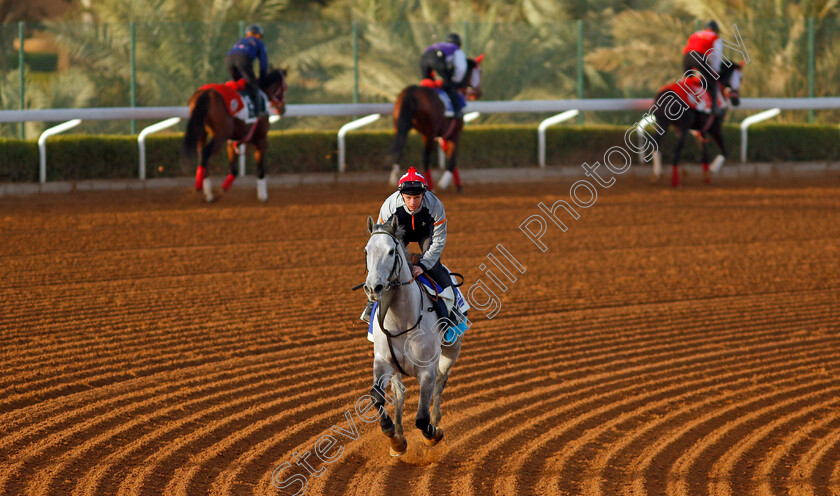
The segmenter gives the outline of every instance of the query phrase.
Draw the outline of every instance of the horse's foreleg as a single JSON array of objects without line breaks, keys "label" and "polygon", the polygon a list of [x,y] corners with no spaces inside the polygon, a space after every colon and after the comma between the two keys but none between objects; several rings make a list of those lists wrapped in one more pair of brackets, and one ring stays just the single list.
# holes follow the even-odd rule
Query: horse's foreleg
[{"label": "horse's foreleg", "polygon": [[235,142],[228,140],[227,143],[227,152],[229,163],[229,173],[222,185],[223,191],[228,191],[232,185],[237,175],[237,172],[235,164],[238,156],[238,148]]},{"label": "horse's foreleg", "polygon": [[721,153],[717,155],[710,167],[710,172],[714,174],[718,173],[724,163],[725,159],[728,155],[722,131],[722,124],[723,116],[719,120],[711,126],[709,133],[712,136],[719,148]]},{"label": "horse's foreleg", "polygon": [[442,398],[442,393],[448,380],[449,374],[452,367],[459,356],[463,334],[454,342],[443,346],[441,350],[441,355],[438,364],[438,372],[432,401],[431,418],[431,424],[438,428],[440,420],[442,416],[441,410]]},{"label": "horse's foreleg", "polygon": [[671,123],[664,115],[655,115],[656,121],[660,126],[662,130],[661,134],[657,132],[653,134],[655,150],[652,156],[652,170],[651,183],[655,183],[659,181],[662,173],[662,157],[660,152],[661,144],[666,134]]},{"label": "horse's foreleg", "polygon": [[265,171],[264,162],[265,154],[268,144],[267,136],[256,141],[255,148],[255,160],[257,164],[257,196],[260,201],[265,202],[267,201],[267,184],[265,176]]},{"label": "horse's foreleg", "polygon": [[197,174],[197,178],[196,183],[198,183],[199,176],[201,176],[202,189],[205,196],[205,201],[209,203],[215,201],[216,198],[212,191],[212,182],[207,173],[207,165],[211,156],[219,150],[220,146],[220,141],[213,136],[208,143],[202,147],[200,156],[201,160]]},{"label": "horse's foreleg", "polygon": [[423,138],[424,146],[422,158],[424,169],[424,175],[427,181],[429,190],[434,189],[434,183],[431,168],[431,160],[435,145],[435,140],[432,138],[424,135]]},{"label": "horse's foreleg", "polygon": [[420,384],[420,390],[418,408],[416,416],[415,425],[421,432],[428,445],[436,445],[443,437],[443,432],[431,423],[430,409],[437,379],[437,367],[433,366],[425,369],[418,376],[418,380]]},{"label": "horse's foreleg", "polygon": [[702,133],[701,134],[701,153],[702,167],[703,181],[708,184],[711,180],[709,171],[708,154],[708,149],[707,144]]},{"label": "horse's foreleg", "polygon": [[437,428],[442,417],[441,408],[441,398],[448,376],[439,372],[436,381],[433,393],[430,416],[430,423]]},{"label": "horse's foreleg", "polygon": [[446,169],[438,182],[440,190],[445,190],[453,179],[455,183],[458,192],[462,191],[459,174],[457,172],[457,152],[458,144],[457,140],[450,141],[450,150],[447,154],[446,163]]},{"label": "horse's foreleg", "polygon": [[388,414],[385,405],[386,401],[390,403],[394,401],[386,395],[384,389],[396,372],[390,364],[378,358],[374,362],[374,382],[370,393],[375,407],[379,410],[380,414],[379,420],[381,430],[389,439],[391,456],[399,456],[406,452],[407,446],[407,442],[401,433],[398,434],[394,423]]},{"label": "horse's foreleg", "polygon": [[672,168],[672,187],[679,187],[679,170],[678,166],[681,153],[682,149],[684,146],[689,129],[685,128],[681,130],[677,143],[675,147],[673,163]]},{"label": "horse's foreleg", "polygon": [[401,376],[399,373],[395,373],[391,380],[391,387],[394,400],[394,413],[395,435],[402,437],[404,433],[402,423],[403,408],[405,397],[405,387],[401,380]]}]

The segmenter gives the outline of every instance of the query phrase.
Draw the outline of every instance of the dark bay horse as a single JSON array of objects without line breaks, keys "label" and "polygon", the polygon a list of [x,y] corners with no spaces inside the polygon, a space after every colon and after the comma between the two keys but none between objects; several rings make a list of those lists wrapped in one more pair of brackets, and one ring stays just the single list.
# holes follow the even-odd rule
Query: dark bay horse
[{"label": "dark bay horse", "polygon": [[[656,109],[654,113],[658,130],[654,135],[657,150],[670,126],[674,126],[680,132],[674,152],[672,171],[672,186],[679,187],[679,175],[678,166],[681,152],[688,134],[692,130],[696,130],[701,142],[703,171],[704,182],[709,183],[711,179],[710,172],[715,173],[719,171],[728,155],[722,132],[722,125],[728,104],[739,106],[739,96],[743,65],[733,63],[728,66],[723,65],[719,74],[720,78],[714,83],[719,85],[719,93],[725,101],[719,108],[720,114],[713,116],[709,113],[697,110],[693,104],[692,93],[697,94],[704,92],[704,88],[691,84],[699,82],[697,78],[685,78],[679,82],[664,87],[655,95]],[[710,167],[708,162],[707,135],[713,138],[721,152],[715,159]],[[653,172],[652,181],[658,181],[661,174],[661,154],[657,151],[653,157]]]},{"label": "dark bay horse", "polygon": [[[210,180],[207,176],[207,165],[211,156],[216,153],[226,144],[230,171],[221,188],[227,192],[238,173],[234,165],[239,149],[239,144],[253,144],[258,175],[257,190],[258,198],[262,201],[267,201],[267,191],[265,179],[264,159],[268,144],[269,115],[262,115],[253,123],[248,123],[231,115],[225,98],[220,91],[210,88],[202,88],[195,92],[189,100],[190,115],[183,143],[182,154],[185,160],[195,163],[196,154],[200,152],[200,160],[196,175],[196,189],[204,192],[206,201],[211,202],[215,200]],[[284,70],[270,70],[263,79],[262,89],[279,115],[283,115],[285,108],[286,74]]]},{"label": "dark bay horse", "polygon": [[[463,126],[463,118],[455,119],[446,117],[444,105],[435,89],[425,86],[411,85],[400,93],[395,103],[393,115],[396,134],[388,153],[385,163],[386,168],[391,168],[391,183],[395,186],[399,175],[400,167],[398,163],[401,159],[409,131],[413,128],[421,134],[424,143],[423,156],[423,164],[429,189],[433,189],[433,183],[430,165],[436,139],[440,139],[442,148],[446,154],[446,171],[440,181],[440,189],[445,189],[450,179],[454,179],[456,188],[461,191],[461,184],[456,161],[460,136]],[[464,79],[466,86],[461,90],[467,99],[471,101],[480,98],[482,94],[480,64],[483,59],[483,54],[473,59],[468,59],[468,68]]]}]

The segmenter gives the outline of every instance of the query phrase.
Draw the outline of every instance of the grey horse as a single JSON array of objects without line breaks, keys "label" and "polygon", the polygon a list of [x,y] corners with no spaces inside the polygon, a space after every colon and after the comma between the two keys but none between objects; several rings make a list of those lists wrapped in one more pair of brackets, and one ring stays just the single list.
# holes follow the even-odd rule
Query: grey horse
[{"label": "grey horse", "polygon": [[[364,287],[369,300],[379,302],[377,317],[373,322],[374,356],[373,369],[374,383],[371,394],[380,414],[379,419],[382,431],[389,438],[391,456],[400,456],[406,452],[407,443],[403,433],[402,414],[405,392],[402,375],[414,376],[420,384],[420,394],[415,426],[420,429],[427,444],[434,447],[443,437],[443,430],[438,426],[441,418],[441,396],[451,369],[460,352],[463,333],[450,342],[443,341],[444,332],[452,323],[444,318],[438,321],[434,303],[413,279],[405,248],[400,241],[401,236],[395,216],[389,224],[375,224],[371,216],[366,220],[370,238],[365,249],[366,262],[368,273]],[[394,421],[390,418],[385,408],[385,402],[394,403]],[[384,390],[390,380],[393,398],[388,397]]]}]

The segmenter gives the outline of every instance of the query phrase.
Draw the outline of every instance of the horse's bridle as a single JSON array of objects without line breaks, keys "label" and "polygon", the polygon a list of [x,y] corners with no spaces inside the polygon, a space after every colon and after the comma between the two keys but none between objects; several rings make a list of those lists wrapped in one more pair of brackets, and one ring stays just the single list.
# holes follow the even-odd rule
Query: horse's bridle
[{"label": "horse's bridle", "polygon": [[[394,275],[399,267],[399,263],[402,257],[399,248],[399,242],[393,234],[387,231],[374,231],[370,235],[381,234],[388,235],[395,244],[395,249],[394,264],[389,274],[385,287],[383,291],[394,289],[413,283],[417,277],[413,277],[407,281],[398,281],[399,275],[395,279]],[[367,264],[367,258],[365,262]]]},{"label": "horse's bridle", "polygon": [[280,80],[280,87],[279,96],[273,92],[269,96],[270,104],[275,108],[279,109],[285,106],[285,95],[287,87],[286,83],[285,76]]},{"label": "horse's bridle", "polygon": [[[387,282],[383,291],[387,291],[411,284],[417,279],[413,276],[409,281],[398,281],[399,275],[394,277],[402,257],[400,253],[400,244],[396,237],[393,233],[386,231],[374,231],[370,235],[381,234],[387,235],[391,238],[395,245],[394,264],[388,277]],[[393,348],[392,339],[407,333],[417,328],[422,320],[423,315],[422,290],[418,287],[418,291],[421,291],[420,300],[420,308],[419,317],[415,325],[410,328],[400,332],[393,332],[389,331],[384,328],[384,315],[381,316],[382,320],[381,330],[386,336],[389,349],[394,363],[401,374],[407,375],[397,359]],[[365,258],[366,271],[367,269],[367,258]],[[361,287],[364,283],[355,288]]]}]

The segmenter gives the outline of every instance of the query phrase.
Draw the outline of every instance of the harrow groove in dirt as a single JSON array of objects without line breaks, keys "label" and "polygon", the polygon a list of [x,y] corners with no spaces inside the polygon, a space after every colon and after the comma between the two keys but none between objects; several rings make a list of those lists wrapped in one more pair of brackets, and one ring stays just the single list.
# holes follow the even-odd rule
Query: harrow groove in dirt
[{"label": "harrow groove in dirt", "polygon": [[[499,242],[527,269],[502,297],[499,315],[488,321],[477,308],[443,401],[445,440],[428,449],[414,426],[418,389],[409,378],[403,423],[410,448],[401,458],[392,459],[378,425],[360,421],[353,404],[370,389],[372,350],[357,319],[365,297],[348,289],[363,280],[364,222],[390,191],[385,187],[306,186],[275,192],[266,206],[236,188],[213,206],[176,190],[2,197],[0,285],[0,495],[292,495],[305,479],[308,495],[537,495],[816,496],[840,494],[840,334],[840,185],[802,179],[759,186],[736,182],[671,191],[630,182],[604,192],[564,234],[547,223],[544,254],[521,232],[520,223],[566,195],[569,184],[481,185],[462,195],[443,193],[450,234],[443,261],[467,277],[465,289],[484,276],[477,268]],[[341,455],[334,463],[317,462],[314,445],[327,433],[339,440]],[[317,478],[295,462],[296,452],[324,472]],[[294,474],[301,477],[283,489],[273,486]],[[357,431],[357,437],[339,434],[334,426]]]}]

